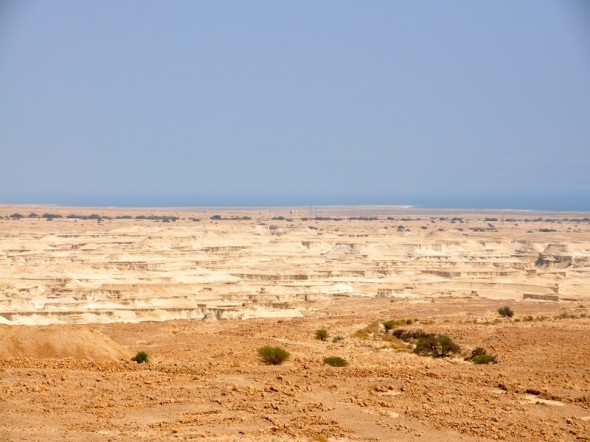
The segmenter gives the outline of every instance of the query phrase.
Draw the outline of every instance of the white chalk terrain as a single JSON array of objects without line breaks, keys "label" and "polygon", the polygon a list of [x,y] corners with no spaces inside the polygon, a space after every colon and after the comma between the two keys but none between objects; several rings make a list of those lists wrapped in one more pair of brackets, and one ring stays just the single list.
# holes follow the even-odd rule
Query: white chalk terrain
[{"label": "white chalk terrain", "polygon": [[[67,323],[94,323],[160,321],[175,319],[281,317],[300,316],[317,302],[345,297],[386,297],[395,300],[409,299],[418,302],[441,297],[459,297],[505,299],[585,300],[590,298],[590,224],[586,214],[538,214],[527,212],[434,212],[394,208],[321,208],[321,215],[288,209],[200,210],[83,209],[0,207],[0,320],[2,324],[36,325]],[[135,218],[154,214],[180,217],[174,222],[165,222]],[[67,215],[96,213],[105,219],[70,219]],[[226,218],[247,216],[252,219],[210,219],[217,213]],[[45,212],[64,216],[49,221],[42,217]],[[14,212],[25,216],[21,219],[9,218]],[[41,216],[29,218],[31,211]]]}]

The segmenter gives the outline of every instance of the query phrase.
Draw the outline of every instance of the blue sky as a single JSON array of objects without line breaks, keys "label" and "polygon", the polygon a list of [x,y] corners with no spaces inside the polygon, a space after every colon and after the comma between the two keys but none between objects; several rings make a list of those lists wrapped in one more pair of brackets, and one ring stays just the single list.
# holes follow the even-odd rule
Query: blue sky
[{"label": "blue sky", "polygon": [[0,203],[49,203],[83,205],[214,205],[411,204],[434,207],[488,207],[590,210],[590,11],[583,1],[391,1],[90,1],[1,1],[0,6]]}]

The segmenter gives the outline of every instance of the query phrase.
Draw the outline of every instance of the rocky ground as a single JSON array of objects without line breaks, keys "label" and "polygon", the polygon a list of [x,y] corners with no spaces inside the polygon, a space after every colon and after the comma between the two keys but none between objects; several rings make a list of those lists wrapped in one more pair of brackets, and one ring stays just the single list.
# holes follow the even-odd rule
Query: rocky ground
[{"label": "rocky ground", "polygon": [[[387,440],[450,440],[454,441],[509,440],[590,440],[590,346],[586,344],[590,326],[587,307],[583,302],[510,301],[515,316],[511,319],[501,318],[496,311],[505,302],[480,299],[438,299],[425,302],[382,298],[366,299],[344,298],[315,304],[303,318],[277,319],[178,321],[123,324],[0,327],[0,395],[0,439],[9,441],[56,440],[300,440],[304,441]],[[459,357],[434,359],[413,354],[406,344],[388,335],[374,321],[409,319],[413,322],[399,327],[450,335],[467,355],[477,346],[497,355],[497,365],[476,365]],[[292,354],[282,366],[264,365],[257,356],[257,349],[265,345],[281,346]],[[343,356],[350,364],[345,368],[330,367],[321,363],[325,356]],[[128,359],[142,349],[152,357],[148,364],[138,364]],[[326,328],[331,336],[324,342],[315,338],[316,329]]]}]

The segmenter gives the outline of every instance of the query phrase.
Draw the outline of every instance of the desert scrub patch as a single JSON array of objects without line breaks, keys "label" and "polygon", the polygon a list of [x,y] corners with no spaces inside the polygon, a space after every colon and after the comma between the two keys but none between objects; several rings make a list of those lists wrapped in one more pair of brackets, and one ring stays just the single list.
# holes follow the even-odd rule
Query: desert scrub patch
[{"label": "desert scrub patch", "polygon": [[497,363],[497,355],[488,354],[486,350],[482,347],[478,347],[471,351],[470,356],[465,358],[466,361],[470,361],[475,364],[493,364]]},{"label": "desert scrub patch", "polygon": [[386,332],[388,332],[394,329],[400,325],[400,323],[399,321],[391,320],[387,320],[382,323],[384,328]]},{"label": "desert scrub patch", "polygon": [[448,335],[437,335],[433,336],[430,336],[418,338],[413,352],[422,356],[431,356],[437,358],[447,357],[455,354],[460,353],[461,349]]},{"label": "desert scrub patch", "polygon": [[290,357],[290,353],[284,349],[280,347],[265,346],[258,349],[258,354],[261,360],[265,363],[269,365],[279,365],[286,361]]},{"label": "desert scrub patch", "polygon": [[405,343],[395,336],[388,334],[384,334],[380,336],[379,336],[381,340],[392,345],[397,345],[399,346],[404,344]]},{"label": "desert scrub patch", "polygon": [[131,358],[131,360],[138,363],[138,364],[145,363],[149,362],[150,358],[148,354],[144,351],[139,351],[136,355]]},{"label": "desert scrub patch", "polygon": [[409,343],[405,343],[402,341],[397,340],[399,341],[397,343],[387,344],[382,346],[381,348],[385,350],[392,350],[396,352],[400,352],[411,353],[413,349],[413,345]]},{"label": "desert scrub patch", "polygon": [[332,340],[333,343],[337,343],[344,340],[345,338],[343,336],[337,335],[339,336],[334,337]]},{"label": "desert scrub patch", "polygon": [[500,316],[509,318],[513,317],[514,313],[512,309],[511,308],[507,306],[503,306],[503,307],[498,308],[498,313]]},{"label": "desert scrub patch", "polygon": [[447,357],[461,352],[460,348],[448,335],[440,334],[427,333],[421,330],[411,330],[397,329],[393,332],[393,336],[404,342],[413,344],[413,352],[422,356],[431,356],[436,358]]},{"label": "desert scrub patch", "polygon": [[383,322],[382,324],[386,332],[388,332],[402,325],[411,325],[414,321],[411,319],[401,319],[397,320],[388,320]]},{"label": "desert scrub patch", "polygon": [[496,361],[496,357],[495,355],[487,354],[483,354],[475,356],[470,360],[475,364],[494,364],[498,361]]},{"label": "desert scrub patch", "polygon": [[427,333],[419,329],[413,330],[397,329],[393,332],[393,336],[394,336],[403,341],[407,342],[421,338],[432,337],[436,335],[432,333]]},{"label": "desert scrub patch", "polygon": [[315,331],[315,338],[322,341],[326,341],[328,339],[329,335],[328,331],[326,329],[322,328]]},{"label": "desert scrub patch", "polygon": [[373,321],[375,322],[372,322],[364,328],[359,330],[355,332],[354,336],[363,339],[368,339],[368,338],[373,336],[377,333],[379,332],[379,322],[377,321]]},{"label": "desert scrub patch", "polygon": [[575,314],[570,312],[564,311],[559,313],[559,315],[554,318],[557,319],[575,319],[582,318],[582,316],[578,316]]},{"label": "desert scrub patch", "polygon": [[330,356],[328,357],[324,357],[323,359],[323,363],[330,366],[335,367],[344,367],[348,366],[348,362],[343,358],[335,356]]}]

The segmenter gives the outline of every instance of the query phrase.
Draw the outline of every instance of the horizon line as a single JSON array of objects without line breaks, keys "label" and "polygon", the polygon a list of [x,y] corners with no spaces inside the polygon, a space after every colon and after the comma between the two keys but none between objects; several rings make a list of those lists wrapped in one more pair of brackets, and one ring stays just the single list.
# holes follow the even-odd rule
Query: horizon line
[{"label": "horizon line", "polygon": [[458,207],[436,207],[394,204],[306,204],[280,205],[233,205],[229,204],[211,205],[147,205],[143,206],[121,205],[93,205],[46,203],[0,203],[0,208],[20,207],[21,208],[47,207],[63,209],[108,209],[119,210],[123,209],[140,210],[184,210],[231,209],[242,209],[246,210],[263,209],[298,209],[321,208],[376,208],[396,210],[421,211],[427,210],[440,211],[459,211],[500,212],[507,211],[520,212],[589,213],[590,210],[578,209],[556,209],[507,208]]}]

